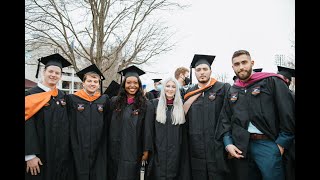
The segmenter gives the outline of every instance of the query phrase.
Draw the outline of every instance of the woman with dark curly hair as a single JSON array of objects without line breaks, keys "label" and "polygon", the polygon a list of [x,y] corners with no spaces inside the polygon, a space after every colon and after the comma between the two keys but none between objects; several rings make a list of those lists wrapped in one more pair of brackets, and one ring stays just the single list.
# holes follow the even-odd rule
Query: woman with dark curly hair
[{"label": "woman with dark curly hair", "polygon": [[123,180],[134,180],[139,179],[139,173],[142,162],[147,162],[149,154],[152,150],[152,127],[151,122],[153,117],[154,111],[152,108],[151,103],[147,100],[143,94],[142,84],[139,76],[146,73],[135,66],[131,66],[118,72],[125,77],[120,87],[118,95],[111,99],[112,115],[111,121],[109,126],[108,149],[109,160],[110,164],[108,164],[108,175],[109,179],[116,180],[120,179]]}]

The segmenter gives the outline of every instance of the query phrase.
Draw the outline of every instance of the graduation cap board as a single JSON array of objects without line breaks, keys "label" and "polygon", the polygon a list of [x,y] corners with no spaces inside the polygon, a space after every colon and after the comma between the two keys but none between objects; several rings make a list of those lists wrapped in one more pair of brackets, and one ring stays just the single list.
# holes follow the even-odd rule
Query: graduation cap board
[{"label": "graduation cap board", "polygon": [[122,76],[128,77],[133,76],[137,77],[138,79],[141,75],[145,74],[145,72],[139,68],[133,65],[120,71],[117,73],[121,74],[121,83],[122,81]]},{"label": "graduation cap board", "polygon": [[195,54],[191,63],[190,68],[190,80],[192,84],[192,68],[196,68],[198,65],[203,64],[207,64],[211,69],[212,62],[214,61],[215,57],[214,55],[207,55],[199,54]]},{"label": "graduation cap board", "polygon": [[40,67],[40,63],[44,64],[45,66],[46,67],[51,66],[51,65],[60,67],[61,69],[65,67],[67,67],[71,65],[72,64],[63,57],[60,54],[56,53],[51,55],[43,57],[42,57],[38,59],[38,65],[36,75],[35,77],[38,78],[38,75]]},{"label": "graduation cap board", "polygon": [[295,69],[285,67],[281,66],[277,66],[278,70],[278,74],[280,74],[284,76],[291,81],[292,77],[295,77]]},{"label": "graduation cap board", "polygon": [[117,96],[118,93],[120,88],[120,84],[119,84],[115,81],[113,80],[105,91],[104,94],[107,94],[109,97],[110,98],[114,96]]},{"label": "graduation cap board", "polygon": [[233,76],[233,81],[235,81],[238,77],[237,76]]},{"label": "graduation cap board", "polygon": [[252,70],[255,72],[262,72],[263,68],[257,68]]},{"label": "graduation cap board", "polygon": [[101,80],[104,80],[105,78],[99,69],[95,64],[93,64],[89,66],[76,73],[79,78],[83,81],[84,79],[84,75],[89,72],[93,72],[99,75]]},{"label": "graduation cap board", "polygon": [[86,73],[92,72],[98,74],[100,77],[101,82],[100,83],[100,90],[102,94],[102,82],[105,78],[101,72],[95,64],[93,64],[89,66],[76,73],[79,78],[80,78],[82,82],[84,81],[84,77]]},{"label": "graduation cap board", "polygon": [[154,83],[161,81],[163,79],[151,79],[155,82]]}]

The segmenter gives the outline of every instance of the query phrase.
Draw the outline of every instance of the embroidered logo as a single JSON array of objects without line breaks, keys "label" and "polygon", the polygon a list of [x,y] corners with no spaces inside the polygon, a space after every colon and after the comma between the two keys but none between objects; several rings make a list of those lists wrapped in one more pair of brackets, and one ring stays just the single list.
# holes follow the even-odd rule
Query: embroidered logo
[{"label": "embroidered logo", "polygon": [[250,94],[254,95],[258,95],[260,92],[260,86],[256,86],[255,88],[254,86],[252,93]]},{"label": "embroidered logo", "polygon": [[216,93],[210,93],[209,98],[208,96],[209,100],[213,101],[216,97]]},{"label": "embroidered logo", "polygon": [[101,104],[97,104],[98,110],[99,112],[103,112],[103,105]]},{"label": "embroidered logo", "polygon": [[236,101],[238,97],[238,93],[234,93],[232,94],[231,95],[230,101],[231,100],[233,102],[235,102]]},{"label": "embroidered logo", "polygon": [[78,109],[79,111],[83,111],[84,109],[84,104],[78,104],[77,110]]},{"label": "embroidered logo", "polygon": [[134,110],[133,110],[132,114],[134,115],[138,115],[140,110],[138,109]]},{"label": "embroidered logo", "polygon": [[60,102],[63,107],[64,105],[65,107],[66,103],[64,99],[60,99]]}]

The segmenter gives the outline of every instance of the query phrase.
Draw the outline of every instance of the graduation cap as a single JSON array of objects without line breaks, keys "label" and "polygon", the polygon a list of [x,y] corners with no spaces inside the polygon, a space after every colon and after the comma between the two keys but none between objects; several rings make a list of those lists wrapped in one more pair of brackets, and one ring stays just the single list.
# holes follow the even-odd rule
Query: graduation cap
[{"label": "graduation cap", "polygon": [[93,64],[89,66],[76,73],[79,78],[80,78],[82,82],[84,81],[84,77],[86,73],[92,72],[98,74],[100,77],[101,82],[100,85],[100,87],[101,85],[100,90],[102,94],[102,81],[106,79],[105,78],[101,72],[95,64]]},{"label": "graduation cap", "polygon": [[51,55],[43,57],[42,57],[38,59],[38,63],[36,75],[35,77],[38,78],[39,68],[40,70],[40,62],[44,64],[45,66],[46,67],[51,66],[51,65],[60,67],[62,70],[62,68],[67,67],[71,65],[72,64],[63,57],[60,54],[56,53]]},{"label": "graduation cap", "polygon": [[207,64],[211,69],[211,65],[215,58],[215,56],[213,55],[209,55],[195,54],[191,63],[190,68],[190,81],[192,84],[192,68],[194,68],[199,65],[202,64]]},{"label": "graduation cap", "polygon": [[117,95],[119,91],[120,87],[120,83],[119,85],[116,81],[113,80],[105,91],[104,94],[107,94],[109,97],[110,98]]},{"label": "graduation cap", "polygon": [[84,79],[84,75],[89,72],[93,72],[99,75],[101,80],[104,80],[105,78],[101,72],[95,64],[93,64],[89,66],[76,73],[79,78],[83,81]]},{"label": "graduation cap", "polygon": [[154,83],[161,81],[163,79],[151,79],[155,82]]},{"label": "graduation cap", "polygon": [[252,70],[255,72],[262,72],[263,68],[257,68]]},{"label": "graduation cap", "polygon": [[122,81],[122,76],[128,77],[133,76],[137,77],[137,78],[142,75],[146,73],[145,72],[139,68],[133,65],[120,71],[117,73],[121,74],[121,83]]},{"label": "graduation cap", "polygon": [[291,81],[292,77],[295,77],[295,69],[285,67],[281,66],[277,66],[278,68],[278,74],[281,74],[282,75]]},{"label": "graduation cap", "polygon": [[233,81],[235,81],[238,77],[237,76],[233,76]]}]

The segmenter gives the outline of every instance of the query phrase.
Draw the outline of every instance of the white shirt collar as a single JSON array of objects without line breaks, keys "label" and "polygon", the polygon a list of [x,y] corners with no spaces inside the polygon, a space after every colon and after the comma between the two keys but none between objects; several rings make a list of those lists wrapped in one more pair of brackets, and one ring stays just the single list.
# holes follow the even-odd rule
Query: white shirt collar
[{"label": "white shirt collar", "polygon": [[38,88],[39,87],[45,91],[46,92],[47,92],[51,90],[51,88],[47,87],[39,82],[37,84]]}]

